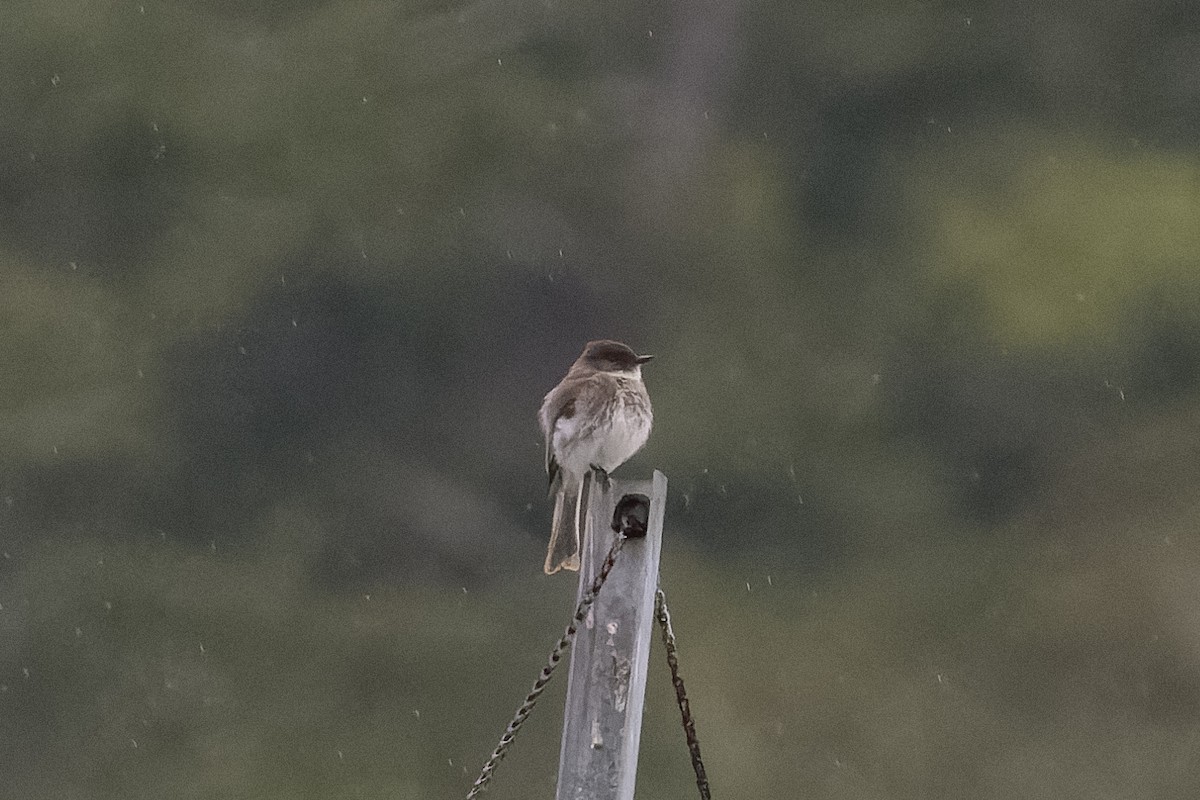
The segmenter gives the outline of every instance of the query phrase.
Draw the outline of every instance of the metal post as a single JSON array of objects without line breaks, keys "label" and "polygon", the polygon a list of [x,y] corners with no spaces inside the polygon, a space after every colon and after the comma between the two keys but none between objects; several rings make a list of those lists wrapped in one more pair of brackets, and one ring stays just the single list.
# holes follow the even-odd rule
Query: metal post
[{"label": "metal post", "polygon": [[633,800],[650,643],[652,635],[667,479],[656,470],[651,481],[611,480],[606,488],[592,481],[581,559],[579,596],[590,586],[616,535],[610,525],[617,505],[625,495],[640,494],[650,499],[646,537],[629,540],[579,631],[571,656],[556,800]]}]

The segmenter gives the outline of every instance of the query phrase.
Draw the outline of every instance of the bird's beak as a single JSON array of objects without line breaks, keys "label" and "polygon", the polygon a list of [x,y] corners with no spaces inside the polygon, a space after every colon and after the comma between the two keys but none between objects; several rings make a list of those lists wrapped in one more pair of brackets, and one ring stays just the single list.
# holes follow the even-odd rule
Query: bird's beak
[{"label": "bird's beak", "polygon": [[652,355],[641,355],[636,357],[636,363],[640,365],[650,361],[655,357]]}]

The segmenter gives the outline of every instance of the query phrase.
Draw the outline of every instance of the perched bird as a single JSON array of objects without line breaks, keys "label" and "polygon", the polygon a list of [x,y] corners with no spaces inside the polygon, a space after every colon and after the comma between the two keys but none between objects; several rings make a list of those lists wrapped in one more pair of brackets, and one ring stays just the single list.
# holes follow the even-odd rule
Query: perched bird
[{"label": "perched bird", "polygon": [[649,397],[641,376],[641,366],[654,356],[637,354],[625,344],[610,340],[590,341],[560,383],[546,395],[538,415],[545,442],[545,462],[551,494],[555,496],[555,509],[544,572],[551,575],[561,569],[578,570],[583,520],[582,493],[585,477],[590,470],[597,470],[602,478],[636,453],[647,442],[652,426],[652,411]]}]

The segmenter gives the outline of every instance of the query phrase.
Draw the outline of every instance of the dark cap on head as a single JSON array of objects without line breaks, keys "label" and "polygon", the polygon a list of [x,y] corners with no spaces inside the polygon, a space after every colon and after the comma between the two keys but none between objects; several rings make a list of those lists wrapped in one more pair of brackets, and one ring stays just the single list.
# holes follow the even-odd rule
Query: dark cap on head
[{"label": "dark cap on head", "polygon": [[648,355],[639,355],[625,344],[611,340],[595,340],[587,343],[577,363],[583,363],[595,369],[603,371],[631,371],[639,365],[651,360],[654,356]]}]

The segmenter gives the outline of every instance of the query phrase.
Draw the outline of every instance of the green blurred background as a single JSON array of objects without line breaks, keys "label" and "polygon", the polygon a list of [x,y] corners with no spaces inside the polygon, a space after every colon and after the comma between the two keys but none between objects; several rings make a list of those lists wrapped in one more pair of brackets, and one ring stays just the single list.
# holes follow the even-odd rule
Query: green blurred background
[{"label": "green blurred background", "polygon": [[[714,791],[726,798],[1193,798],[1200,792],[1200,6],[1167,0],[896,2],[471,0],[7,0],[0,12],[0,795],[15,798],[461,798],[557,637],[574,601],[574,577],[540,574],[549,519],[535,409],[588,338],[617,337],[659,357],[646,372],[657,420],[651,444],[618,475],[670,477],[663,569]],[[640,797],[683,800],[696,793],[661,653],[654,653],[639,777]],[[563,687],[555,684],[495,778],[493,798],[553,797]]]}]

